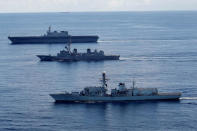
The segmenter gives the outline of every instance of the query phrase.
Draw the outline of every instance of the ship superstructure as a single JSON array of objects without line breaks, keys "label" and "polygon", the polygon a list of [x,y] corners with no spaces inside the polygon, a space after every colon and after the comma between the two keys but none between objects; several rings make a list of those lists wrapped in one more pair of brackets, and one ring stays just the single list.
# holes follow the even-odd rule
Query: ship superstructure
[{"label": "ship superstructure", "polygon": [[126,87],[125,83],[119,83],[118,88],[111,89],[111,93],[106,93],[108,92],[108,88],[106,76],[105,72],[103,72],[102,75],[102,85],[100,86],[93,86],[85,87],[82,91],[78,92],[73,92],[69,93],[69,92],[54,94],[50,94],[51,98],[52,96],[56,102],[87,102],[91,101],[96,102],[119,102],[126,101],[145,100],[179,100],[181,94],[180,92],[164,93],[160,93],[157,88],[139,88],[135,87],[135,82],[133,82],[133,86],[129,88]]}]

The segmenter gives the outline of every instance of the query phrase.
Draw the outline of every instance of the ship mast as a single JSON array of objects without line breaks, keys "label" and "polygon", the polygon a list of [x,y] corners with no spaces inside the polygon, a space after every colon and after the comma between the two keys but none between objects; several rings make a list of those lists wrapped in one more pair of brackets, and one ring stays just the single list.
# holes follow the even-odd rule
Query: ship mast
[{"label": "ship mast", "polygon": [[49,34],[51,31],[51,26],[49,26],[48,31]]},{"label": "ship mast", "polygon": [[107,88],[107,80],[109,79],[106,79],[106,73],[104,71],[102,74],[102,87]]},{"label": "ship mast", "polygon": [[68,38],[68,42],[66,47],[65,47],[70,54],[71,52],[71,46],[72,40],[71,39],[71,35],[69,35]]},{"label": "ship mast", "polygon": [[135,79],[133,79],[132,83],[132,87],[134,90],[135,87],[135,83],[136,85]]},{"label": "ship mast", "polygon": [[135,88],[136,83],[134,78],[133,77],[132,86],[132,96],[135,94],[133,93]]}]

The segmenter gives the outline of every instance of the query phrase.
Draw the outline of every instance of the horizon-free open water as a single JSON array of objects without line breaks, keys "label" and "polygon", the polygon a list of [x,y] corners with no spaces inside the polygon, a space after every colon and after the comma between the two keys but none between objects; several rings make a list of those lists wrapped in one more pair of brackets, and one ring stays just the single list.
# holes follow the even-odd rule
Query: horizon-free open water
[{"label": "horizon-free open water", "polygon": [[[0,117],[0,130],[44,130],[48,131],[81,130],[89,131],[96,130],[104,130],[108,131],[121,130],[197,130],[197,79],[197,11],[176,11],[174,12],[118,12],[86,13],[46,13],[0,14]],[[175,92],[180,91],[183,95],[180,101],[176,102],[135,102],[113,103],[94,103],[62,104],[55,104],[53,99],[48,95],[51,93],[57,93],[66,91],[79,91],[87,86],[100,84],[99,79],[102,71],[106,71],[107,77],[111,79],[108,83],[111,89],[117,87],[119,82],[125,82],[128,87],[131,86],[131,81],[134,77],[138,87],[149,88],[147,87],[157,88],[161,91],[166,92]],[[40,62],[36,55],[41,54],[55,54],[64,48],[65,44],[21,45],[11,45],[8,36],[37,35],[43,34],[47,29],[50,24],[54,30],[68,30],[71,35],[99,35],[100,38],[98,44],[73,44],[71,48],[78,48],[79,51],[85,52],[87,48],[102,50],[107,54],[119,54],[122,60],[116,61],[88,62],[77,62],[73,63],[57,62]]]}]

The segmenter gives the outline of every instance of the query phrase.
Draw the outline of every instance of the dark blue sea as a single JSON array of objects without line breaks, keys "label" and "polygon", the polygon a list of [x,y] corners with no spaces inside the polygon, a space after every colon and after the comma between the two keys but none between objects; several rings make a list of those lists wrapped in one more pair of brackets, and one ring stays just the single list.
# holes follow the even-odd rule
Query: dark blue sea
[{"label": "dark blue sea", "polygon": [[[197,131],[197,25],[197,11],[181,11],[167,12],[118,12],[86,13],[26,13],[0,14],[0,131],[13,130],[21,131],[25,130],[34,131],[70,131],[74,130],[93,131],[129,131],[134,130],[141,131],[148,130],[165,131],[170,130]],[[131,80],[135,79],[137,87],[149,88],[157,88],[162,92],[175,92],[179,91],[183,94],[180,101],[135,102],[113,103],[85,103],[55,104],[53,99],[48,95],[51,93],[58,93],[66,91],[79,91],[86,86],[96,85],[100,84],[99,80],[103,71],[107,73],[109,88],[116,88],[119,82],[125,82],[128,87],[131,86]],[[53,30],[68,30],[71,35],[99,35],[100,38],[98,43],[92,44],[85,43],[73,44],[71,48],[78,48],[79,51],[85,52],[87,48],[102,50],[107,54],[119,54],[121,57],[119,61],[85,62],[66,63],[64,62],[40,62],[36,55],[41,54],[50,54],[54,55],[64,48],[65,44],[23,45],[11,45],[8,36],[37,35],[43,35],[51,24]]]}]

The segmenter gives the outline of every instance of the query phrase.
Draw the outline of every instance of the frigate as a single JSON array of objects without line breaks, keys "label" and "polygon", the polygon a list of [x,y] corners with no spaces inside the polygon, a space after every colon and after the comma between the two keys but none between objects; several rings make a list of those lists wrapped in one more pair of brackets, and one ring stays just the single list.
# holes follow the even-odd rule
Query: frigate
[{"label": "frigate", "polygon": [[56,102],[117,102],[132,101],[136,101],[159,100],[179,100],[179,99],[181,96],[181,92],[176,92],[166,93],[158,92],[158,89],[156,88],[139,88],[135,86],[135,81],[133,81],[133,83],[131,87],[127,88],[125,84],[126,83],[119,83],[118,88],[112,88],[110,93],[109,90],[109,88],[107,84],[106,74],[104,71],[102,74],[102,85],[100,86],[91,86],[85,87],[82,91],[78,92],[69,92],[65,91],[64,93],[50,94],[50,95],[55,101]]},{"label": "frigate", "polygon": [[63,44],[68,42],[70,37],[72,41],[74,43],[96,43],[99,38],[97,35],[78,36],[73,36],[68,34],[68,31],[59,31],[61,32],[55,31],[51,31],[51,27],[49,27],[48,32],[47,30],[46,34],[39,36],[9,36],[8,38],[12,43],[13,44]]}]

